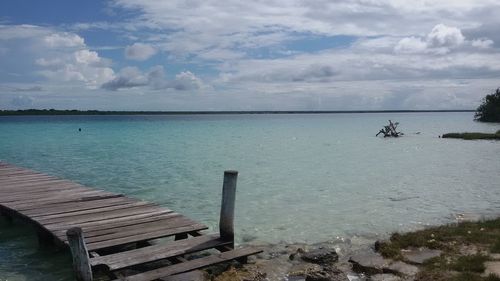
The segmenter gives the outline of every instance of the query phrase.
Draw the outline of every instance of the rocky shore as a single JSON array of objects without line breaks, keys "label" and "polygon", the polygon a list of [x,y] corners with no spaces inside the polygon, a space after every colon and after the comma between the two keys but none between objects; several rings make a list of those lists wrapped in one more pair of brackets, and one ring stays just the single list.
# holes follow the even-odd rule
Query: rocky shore
[{"label": "rocky shore", "polygon": [[387,241],[376,241],[371,245],[354,250],[346,243],[321,243],[312,245],[302,244],[286,244],[262,245],[263,253],[249,259],[249,263],[244,265],[234,264],[209,268],[205,270],[169,279],[169,281],[275,281],[355,281],[434,281],[500,281],[500,219],[474,222],[464,222],[431,228],[404,234],[394,234]]}]

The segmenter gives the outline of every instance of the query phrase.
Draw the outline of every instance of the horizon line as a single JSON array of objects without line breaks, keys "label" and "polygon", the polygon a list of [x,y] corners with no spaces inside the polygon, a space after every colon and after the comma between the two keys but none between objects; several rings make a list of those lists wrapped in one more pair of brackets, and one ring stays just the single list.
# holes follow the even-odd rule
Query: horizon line
[{"label": "horizon line", "polygon": [[0,116],[25,115],[191,115],[242,114],[317,114],[368,113],[414,113],[451,112],[474,112],[477,110],[469,109],[450,109],[446,110],[442,109],[414,110],[246,110],[223,110],[213,111],[209,110],[201,111],[166,111],[118,110],[79,110],[73,109],[69,110],[49,109],[21,109],[17,110],[0,110]]}]

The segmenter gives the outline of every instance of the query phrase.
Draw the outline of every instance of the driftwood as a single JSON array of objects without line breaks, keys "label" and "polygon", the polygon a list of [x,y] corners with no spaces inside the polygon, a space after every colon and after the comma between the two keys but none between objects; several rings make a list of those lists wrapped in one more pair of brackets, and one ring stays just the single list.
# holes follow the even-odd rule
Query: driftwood
[{"label": "driftwood", "polygon": [[403,135],[403,133],[397,131],[397,126],[400,124],[397,122],[393,123],[390,119],[389,121],[389,125],[385,126],[375,135],[378,136],[379,134],[383,134],[384,137],[398,137]]}]

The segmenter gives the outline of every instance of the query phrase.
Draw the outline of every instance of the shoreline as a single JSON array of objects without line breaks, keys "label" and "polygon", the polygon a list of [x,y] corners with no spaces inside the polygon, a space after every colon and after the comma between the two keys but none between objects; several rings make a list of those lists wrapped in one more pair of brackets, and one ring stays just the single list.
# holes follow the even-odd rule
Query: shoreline
[{"label": "shoreline", "polygon": [[[236,281],[288,280],[293,281],[397,281],[434,281],[466,281],[500,281],[500,235],[497,242],[494,242],[496,235],[500,234],[500,216],[495,218],[468,219],[458,217],[455,223],[429,227],[409,232],[392,234],[390,238],[383,240],[377,240],[364,246],[354,247],[347,241],[332,241],[309,244],[303,243],[290,243],[265,244],[259,246],[264,252],[250,259],[249,264],[240,266],[234,265],[205,270],[205,276],[193,280]],[[479,264],[477,268],[466,266],[475,263],[477,258]],[[493,236],[492,240],[485,244],[485,237]],[[397,244],[397,252],[394,252],[393,246]],[[465,265],[461,265],[462,260],[466,260]]]},{"label": "shoreline", "polygon": [[443,113],[466,112],[475,112],[475,110],[469,109],[434,110],[284,110],[240,111],[236,110],[216,111],[118,111],[80,110],[30,109],[25,110],[0,110],[0,116],[62,116],[60,115],[74,116],[111,115],[109,116],[120,115],[242,115],[246,114],[250,115],[269,114],[354,114],[377,113]]}]

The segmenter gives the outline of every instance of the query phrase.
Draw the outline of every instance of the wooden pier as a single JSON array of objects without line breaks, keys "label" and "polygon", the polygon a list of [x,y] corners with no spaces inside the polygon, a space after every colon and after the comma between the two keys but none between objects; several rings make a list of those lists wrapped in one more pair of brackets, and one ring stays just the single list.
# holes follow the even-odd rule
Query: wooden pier
[{"label": "wooden pier", "polygon": [[[223,190],[219,234],[204,234],[200,231],[208,228],[204,225],[156,204],[127,197],[123,195],[90,188],[73,182],[23,168],[0,162],[0,213],[12,222],[13,217],[23,220],[36,226],[40,246],[55,245],[67,246],[71,249],[76,280],[81,281],[92,281],[97,271],[107,275],[113,280],[141,281],[154,280],[233,260],[246,262],[246,257],[261,252],[251,248],[234,248],[233,219],[237,172],[227,170],[224,174]],[[155,239],[173,236],[162,243],[158,243]]]}]

